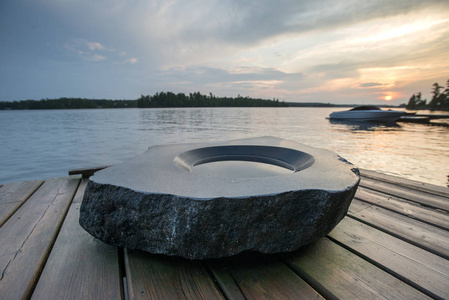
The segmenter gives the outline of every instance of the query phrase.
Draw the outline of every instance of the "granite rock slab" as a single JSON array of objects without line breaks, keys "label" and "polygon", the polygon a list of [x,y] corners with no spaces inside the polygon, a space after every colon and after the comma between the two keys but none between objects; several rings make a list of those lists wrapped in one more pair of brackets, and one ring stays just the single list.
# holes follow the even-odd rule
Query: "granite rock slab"
[{"label": "granite rock slab", "polygon": [[217,258],[234,255],[243,251],[258,251],[264,253],[271,253],[293,251],[324,236],[331,231],[346,214],[359,182],[359,171],[351,164],[332,152],[311,147],[288,140],[271,137],[261,137],[216,143],[175,144],[150,147],[146,152],[120,164],[101,170],[89,179],[80,210],[80,225],[90,234],[108,244],[131,249],[138,249],[152,253],[181,256],[191,259]]}]

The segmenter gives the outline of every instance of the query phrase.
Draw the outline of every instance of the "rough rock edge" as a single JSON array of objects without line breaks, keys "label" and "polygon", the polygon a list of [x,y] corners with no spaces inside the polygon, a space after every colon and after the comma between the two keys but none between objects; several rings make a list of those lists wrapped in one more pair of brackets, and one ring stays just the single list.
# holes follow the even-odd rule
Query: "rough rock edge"
[{"label": "rough rock edge", "polygon": [[[292,191],[274,195],[266,195],[241,198],[216,198],[208,200],[196,200],[175,195],[140,193],[127,188],[89,181],[80,210],[80,225],[93,236],[111,245],[161,254],[182,256],[191,259],[217,258],[232,255],[249,250],[265,253],[286,252],[295,250],[324,236],[331,231],[346,214],[357,189],[358,183],[342,191],[308,190]],[[354,168],[353,172],[357,174],[358,170]]]}]

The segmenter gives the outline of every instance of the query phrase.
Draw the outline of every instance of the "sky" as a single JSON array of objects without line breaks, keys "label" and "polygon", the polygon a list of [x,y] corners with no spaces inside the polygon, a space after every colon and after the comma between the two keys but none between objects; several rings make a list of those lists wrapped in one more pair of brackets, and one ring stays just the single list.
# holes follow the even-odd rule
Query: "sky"
[{"label": "sky", "polygon": [[424,98],[430,99],[432,84],[436,82],[445,87],[449,76],[449,0],[276,0],[189,0],[0,0],[0,101],[70,97],[105,99],[133,99],[163,91],[186,94],[198,91],[202,93],[229,97],[244,96],[293,102],[317,102],[349,104],[405,104],[413,93],[422,92]]}]

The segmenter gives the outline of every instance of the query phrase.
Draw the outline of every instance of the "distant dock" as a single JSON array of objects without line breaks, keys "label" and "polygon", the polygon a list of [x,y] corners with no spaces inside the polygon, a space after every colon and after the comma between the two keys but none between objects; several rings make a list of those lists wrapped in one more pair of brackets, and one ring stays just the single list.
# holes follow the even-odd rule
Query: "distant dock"
[{"label": "distant dock", "polygon": [[437,123],[431,122],[432,120],[449,119],[449,114],[440,115],[432,114],[409,114],[411,115],[402,116],[398,121],[398,122],[417,123],[424,123],[428,124],[437,125],[449,126],[449,123]]}]

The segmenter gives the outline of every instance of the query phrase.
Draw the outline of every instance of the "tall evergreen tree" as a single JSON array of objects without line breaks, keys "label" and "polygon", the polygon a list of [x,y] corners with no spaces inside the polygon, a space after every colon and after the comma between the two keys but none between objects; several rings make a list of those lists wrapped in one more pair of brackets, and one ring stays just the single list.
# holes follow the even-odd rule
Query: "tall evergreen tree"
[{"label": "tall evergreen tree", "polygon": [[434,83],[433,85],[432,94],[432,98],[429,104],[432,108],[436,108],[442,104],[441,101],[442,99],[440,91],[443,87],[444,86],[440,86],[438,83]]},{"label": "tall evergreen tree", "polygon": [[410,98],[408,103],[406,107],[408,109],[412,109],[410,110],[416,109],[416,96],[414,93]]}]

